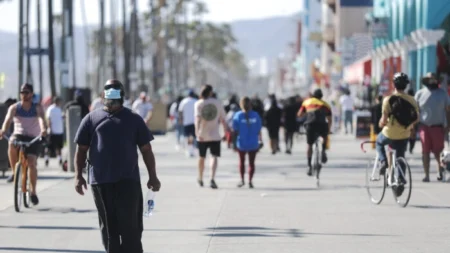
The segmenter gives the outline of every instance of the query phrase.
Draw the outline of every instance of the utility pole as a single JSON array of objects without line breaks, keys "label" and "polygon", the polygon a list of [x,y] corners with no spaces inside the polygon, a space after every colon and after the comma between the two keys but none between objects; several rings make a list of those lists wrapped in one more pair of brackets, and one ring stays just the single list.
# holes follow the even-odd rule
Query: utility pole
[{"label": "utility pole", "polygon": [[26,11],[25,9],[26,15],[26,50],[27,48],[26,57],[27,61],[26,70],[26,82],[28,83],[32,83],[32,78],[31,61],[30,56],[31,58],[30,50],[29,52],[30,46],[30,0],[26,0]]},{"label": "utility pole", "polygon": [[123,43],[124,61],[124,77],[123,75],[124,83],[125,93],[130,95],[130,82],[129,78],[130,68],[130,53],[128,45],[129,45],[129,39],[127,27],[127,15],[126,0],[122,0],[122,8],[123,28],[123,34],[122,32],[123,37],[122,39]]},{"label": "utility pole", "polygon": [[99,57],[100,59],[99,70],[97,74],[97,81],[95,85],[95,91],[96,93],[100,92],[100,82],[104,82],[105,74],[105,48],[106,44],[105,31],[105,2],[104,0],[100,0],[99,2],[100,6],[100,34],[99,49]]},{"label": "utility pole", "polygon": [[[42,46],[41,37],[41,0],[36,0],[37,18],[37,30],[38,42],[38,46],[39,50]],[[42,54],[39,54],[38,57],[38,64],[39,72],[38,70],[39,78],[39,86],[40,96],[40,100],[41,102],[44,96],[43,87],[43,82],[42,63]]]},{"label": "utility pole", "polygon": [[20,95],[20,86],[23,82],[23,24],[23,13],[24,3],[23,1],[19,1],[19,38],[18,45],[19,43],[18,50],[18,71],[19,76],[18,78],[19,80],[18,95]]},{"label": "utility pole", "polygon": [[110,3],[110,8],[111,28],[111,53],[112,55],[110,60],[110,64],[112,72],[112,76],[113,78],[117,78],[117,62],[116,64],[117,59],[116,40],[117,39],[116,32],[116,0],[111,0]]},{"label": "utility pole", "polygon": [[151,42],[152,68],[152,80],[153,84],[152,85],[153,87],[152,92],[153,94],[157,94],[158,88],[158,79],[157,74],[158,70],[157,53],[157,40],[159,35],[157,31],[156,30],[156,24],[155,26],[156,19],[156,15],[157,11],[155,7],[154,2],[153,0],[150,0],[151,25],[151,34],[152,34],[151,38]]},{"label": "utility pole", "polygon": [[50,81],[51,95],[52,97],[56,96],[55,74],[54,63],[54,48],[53,27],[53,0],[48,0],[48,31],[48,40],[49,60],[49,73]]},{"label": "utility pole", "polygon": [[76,71],[76,59],[75,54],[76,56],[75,50],[74,35],[73,26],[74,28],[73,22],[74,18],[73,11],[73,0],[67,0],[68,2],[68,14],[69,18],[68,23],[69,23],[68,32],[68,39],[70,42],[70,51],[71,49],[70,55],[71,55],[70,59],[72,67],[72,87],[75,88],[77,84],[76,79],[77,74]]}]

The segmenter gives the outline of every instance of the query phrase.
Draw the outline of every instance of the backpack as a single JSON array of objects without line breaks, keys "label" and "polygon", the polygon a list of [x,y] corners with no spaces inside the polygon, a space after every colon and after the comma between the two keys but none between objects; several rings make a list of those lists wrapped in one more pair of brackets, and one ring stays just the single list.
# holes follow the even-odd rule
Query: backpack
[{"label": "backpack", "polygon": [[389,116],[393,116],[395,118],[398,123],[406,128],[408,127],[419,118],[415,107],[411,103],[404,99],[399,96],[393,96],[389,97],[389,104],[391,108],[391,112]]},{"label": "backpack", "polygon": [[319,108],[315,110],[307,113],[305,124],[322,123],[326,123],[326,114],[323,108]]}]

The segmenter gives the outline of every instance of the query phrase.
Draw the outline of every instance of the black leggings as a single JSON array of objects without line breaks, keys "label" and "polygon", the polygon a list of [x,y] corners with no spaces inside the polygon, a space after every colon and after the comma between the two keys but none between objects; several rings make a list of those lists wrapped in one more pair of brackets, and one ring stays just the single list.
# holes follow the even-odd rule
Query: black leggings
[{"label": "black leggings", "polygon": [[112,183],[92,185],[92,190],[96,206],[98,210],[99,222],[103,244],[107,253],[142,253],[143,251],[141,240],[143,229],[143,197],[140,182],[132,180],[123,180],[116,183]]},{"label": "black leggings", "polygon": [[293,131],[289,131],[285,130],[285,139],[286,149],[287,151],[291,151],[293,146],[293,137],[295,132]]}]

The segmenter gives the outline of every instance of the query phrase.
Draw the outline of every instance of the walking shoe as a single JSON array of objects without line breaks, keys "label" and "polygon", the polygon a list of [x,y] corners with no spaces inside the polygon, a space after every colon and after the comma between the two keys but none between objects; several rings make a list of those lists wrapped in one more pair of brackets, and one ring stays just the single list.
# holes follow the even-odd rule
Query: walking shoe
[{"label": "walking shoe", "polygon": [[253,183],[251,182],[249,182],[249,188],[253,189],[254,187]]},{"label": "walking shoe", "polygon": [[324,164],[326,164],[328,160],[327,159],[327,155],[325,151],[322,152],[321,162]]},{"label": "walking shoe", "polygon": [[243,187],[245,184],[245,183],[246,182],[242,181],[236,186],[239,188]]},{"label": "walking shoe", "polygon": [[438,176],[437,174],[437,179],[438,181],[442,181],[443,180],[443,176],[444,168],[440,167],[439,166]]},{"label": "walking shoe", "polygon": [[10,175],[7,179],[6,182],[8,183],[12,183],[14,180],[14,175]]},{"label": "walking shoe", "polygon": [[430,182],[430,181],[429,177],[424,177],[422,181],[423,182]]},{"label": "walking shoe", "polygon": [[213,189],[217,189],[218,187],[214,180],[212,179],[210,182],[210,187]]},{"label": "walking shoe", "polygon": [[38,195],[32,195],[30,196],[32,204],[34,205],[38,205],[39,204],[39,200],[37,196]]},{"label": "walking shoe", "polygon": [[288,154],[292,154],[290,150],[286,150],[285,153]]},{"label": "walking shoe", "polygon": [[47,158],[45,161],[45,165],[47,168],[49,164],[49,160]]},{"label": "walking shoe", "polygon": [[307,174],[308,176],[312,176],[312,168],[310,165],[308,168]]},{"label": "walking shoe", "polygon": [[200,187],[203,187],[204,186],[203,181],[203,180],[198,179],[197,181]]}]

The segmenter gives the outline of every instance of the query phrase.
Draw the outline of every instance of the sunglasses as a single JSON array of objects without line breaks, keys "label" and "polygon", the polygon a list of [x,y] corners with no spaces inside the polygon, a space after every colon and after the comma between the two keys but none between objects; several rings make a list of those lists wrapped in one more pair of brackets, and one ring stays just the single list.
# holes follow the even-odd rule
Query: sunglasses
[{"label": "sunglasses", "polygon": [[120,84],[108,84],[104,86],[104,90],[108,90],[112,88],[113,89],[118,89],[120,90],[122,88]]}]

